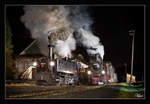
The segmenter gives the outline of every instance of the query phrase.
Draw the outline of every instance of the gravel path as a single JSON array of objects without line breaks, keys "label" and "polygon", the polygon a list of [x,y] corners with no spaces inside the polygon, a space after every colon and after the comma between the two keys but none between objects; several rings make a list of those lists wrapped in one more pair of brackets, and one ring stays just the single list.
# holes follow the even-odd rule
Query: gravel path
[{"label": "gravel path", "polygon": [[35,85],[37,86],[6,86],[6,98],[31,98],[31,97],[33,98],[37,96],[42,96],[43,98],[46,94],[46,96],[49,95],[54,96],[52,95],[57,95],[57,93],[62,94],[70,92],[73,92],[84,89],[85,87],[89,87],[87,86],[62,86],[64,87],[56,86],[39,86]]},{"label": "gravel path", "polygon": [[57,86],[7,86],[6,89],[6,98],[44,98],[48,99],[67,98],[76,98],[74,99],[83,98],[81,99],[86,98],[121,98],[119,97],[127,98],[132,97],[130,98],[135,98],[134,93],[132,93],[122,92],[113,88],[110,87],[115,85],[110,85],[112,86],[65,86],[61,87]]},{"label": "gravel path", "polygon": [[92,89],[84,91],[71,93],[64,94],[52,96],[53,95],[38,96],[35,97],[44,98],[116,98],[118,96],[118,92],[120,92],[113,89],[105,87],[102,88],[100,88]]}]

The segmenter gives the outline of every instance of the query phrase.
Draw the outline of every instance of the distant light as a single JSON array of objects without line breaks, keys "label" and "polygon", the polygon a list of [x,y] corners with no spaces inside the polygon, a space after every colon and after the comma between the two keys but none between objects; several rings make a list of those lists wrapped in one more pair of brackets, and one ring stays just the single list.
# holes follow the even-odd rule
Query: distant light
[{"label": "distant light", "polygon": [[105,72],[103,69],[101,72],[104,76]]},{"label": "distant light", "polygon": [[55,64],[55,62],[54,61],[50,61],[49,65],[50,63],[50,66],[54,66]]},{"label": "distant light", "polygon": [[33,62],[33,66],[37,66],[37,62]]},{"label": "distant light", "polygon": [[135,30],[134,29],[130,29],[132,30],[129,30],[129,35],[132,36],[135,34]]},{"label": "distant light", "polygon": [[69,73],[73,73],[69,71],[64,71],[62,72]]},{"label": "distant light", "polygon": [[87,74],[90,75],[93,73],[89,70],[88,72],[87,70]]},{"label": "distant light", "polygon": [[109,63],[106,63],[106,67],[110,66],[109,65]]}]

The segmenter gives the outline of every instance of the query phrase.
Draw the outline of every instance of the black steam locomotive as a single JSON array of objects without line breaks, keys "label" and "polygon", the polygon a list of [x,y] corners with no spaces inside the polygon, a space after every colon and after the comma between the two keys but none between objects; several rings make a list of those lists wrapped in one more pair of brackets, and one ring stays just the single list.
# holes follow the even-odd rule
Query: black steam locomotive
[{"label": "black steam locomotive", "polygon": [[47,57],[48,58],[44,58],[39,61],[36,67],[37,69],[37,76],[40,76],[36,79],[39,80],[44,80],[49,83],[49,82],[53,82],[54,84],[54,81],[60,85],[65,85],[63,84],[69,85],[88,84],[92,84],[96,85],[100,83],[98,82],[104,82],[106,78],[105,77],[106,73],[104,72],[106,71],[103,64],[102,60],[100,61],[95,58],[90,62],[88,68],[84,68],[80,66],[81,67],[78,67],[81,62],[82,61],[78,62],[79,60],[72,59],[68,58],[58,58],[51,60],[51,59]]},{"label": "black steam locomotive", "polygon": [[65,85],[63,84],[70,85],[79,84],[79,73],[77,67],[77,62],[76,60],[63,58],[59,59],[59,58],[51,60],[47,57],[46,57],[44,58],[43,58],[37,62],[36,62],[35,66],[36,72],[34,72],[34,73],[36,77],[35,78],[37,81],[42,80],[47,82],[48,83],[58,83],[60,85]]}]

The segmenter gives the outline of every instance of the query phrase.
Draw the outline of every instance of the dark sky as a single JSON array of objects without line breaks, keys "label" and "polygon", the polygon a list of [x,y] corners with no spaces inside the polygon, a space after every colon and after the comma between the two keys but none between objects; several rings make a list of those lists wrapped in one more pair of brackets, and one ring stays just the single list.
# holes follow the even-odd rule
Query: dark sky
[{"label": "dark sky", "polygon": [[[143,64],[144,66],[144,7],[142,6],[94,6],[90,7],[89,12],[94,21],[94,23],[92,26],[93,31],[95,35],[99,36],[101,41],[103,44],[105,49],[105,53],[104,60],[110,60],[115,66],[120,65],[121,65],[125,62],[130,66],[131,55],[132,49],[132,37],[130,37],[128,32],[131,27],[132,29],[132,27],[136,29],[135,38],[135,52],[134,61],[135,67],[138,66],[144,69]],[[7,19],[8,19],[12,29],[13,37],[14,50],[15,54],[19,54],[25,48],[33,41],[30,37],[30,32],[24,26],[20,21],[20,16],[24,14],[22,7],[18,6],[8,6],[6,9],[6,13]]]}]

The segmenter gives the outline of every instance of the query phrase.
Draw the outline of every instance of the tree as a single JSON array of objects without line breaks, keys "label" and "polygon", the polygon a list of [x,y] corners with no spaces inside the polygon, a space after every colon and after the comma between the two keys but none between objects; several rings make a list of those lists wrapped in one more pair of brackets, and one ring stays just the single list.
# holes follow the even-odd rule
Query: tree
[{"label": "tree", "polygon": [[14,79],[14,76],[16,71],[14,67],[13,66],[13,56],[12,58],[13,51],[12,36],[11,29],[9,25],[8,20],[6,22],[6,79]]}]

